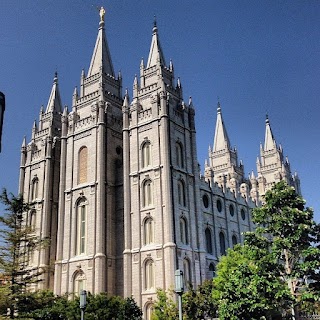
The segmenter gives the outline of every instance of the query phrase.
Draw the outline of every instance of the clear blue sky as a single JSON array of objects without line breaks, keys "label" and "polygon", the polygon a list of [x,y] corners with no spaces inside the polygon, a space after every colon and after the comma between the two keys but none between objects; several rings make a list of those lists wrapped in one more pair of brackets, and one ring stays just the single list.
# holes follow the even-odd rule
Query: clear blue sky
[{"label": "clear blue sky", "polygon": [[40,105],[48,103],[54,72],[58,71],[59,82],[63,104],[70,106],[74,86],[79,85],[81,69],[88,69],[97,33],[99,17],[96,7],[102,5],[106,7],[106,31],[115,70],[121,70],[123,75],[123,87],[128,87],[131,97],[134,74],[139,73],[140,58],[148,58],[154,15],[156,15],[161,43],[167,61],[173,60],[176,77],[181,76],[185,100],[192,96],[196,111],[198,157],[202,170],[209,144],[212,145],[216,115],[217,96],[220,100],[224,119],[232,145],[237,146],[239,158],[243,160],[246,174],[256,169],[256,158],[259,152],[259,144],[264,140],[265,114],[268,113],[276,140],[281,143],[290,160],[292,171],[297,171],[301,179],[302,191],[308,205],[315,209],[316,220],[320,222],[320,142],[320,110],[319,106],[320,60],[320,1],[242,0],[227,1],[197,0],[111,0],[107,1],[73,0],[1,0],[0,57],[0,90],[6,94],[7,104],[4,127],[3,148],[0,158],[0,185],[15,193],[18,189],[18,179],[21,143],[25,134],[30,141],[32,122],[39,117]]}]

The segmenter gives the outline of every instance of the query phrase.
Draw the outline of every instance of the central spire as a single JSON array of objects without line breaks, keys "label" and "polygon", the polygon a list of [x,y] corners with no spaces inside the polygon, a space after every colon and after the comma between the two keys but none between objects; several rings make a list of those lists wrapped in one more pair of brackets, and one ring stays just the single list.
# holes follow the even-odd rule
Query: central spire
[{"label": "central spire", "polygon": [[156,20],[154,20],[154,24],[153,31],[152,39],[150,49],[147,65],[147,69],[148,68],[157,64],[158,60],[161,66],[165,66],[166,65],[164,57],[160,43],[158,35],[158,30],[156,22]]},{"label": "central spire", "polygon": [[228,150],[230,149],[230,141],[224,124],[222,116],[220,102],[218,102],[217,109],[217,118],[215,132],[213,148],[213,151]]},{"label": "central spire", "polygon": [[276,148],[276,143],[274,138],[273,135],[270,124],[270,122],[267,114],[266,116],[266,123],[265,136],[264,151],[267,151],[272,150]]},{"label": "central spire", "polygon": [[101,7],[99,12],[100,18],[98,35],[92,57],[88,73],[87,77],[89,77],[100,72],[100,68],[105,73],[110,75],[114,77],[114,71],[110,53],[108,45],[105,34],[105,8]]}]

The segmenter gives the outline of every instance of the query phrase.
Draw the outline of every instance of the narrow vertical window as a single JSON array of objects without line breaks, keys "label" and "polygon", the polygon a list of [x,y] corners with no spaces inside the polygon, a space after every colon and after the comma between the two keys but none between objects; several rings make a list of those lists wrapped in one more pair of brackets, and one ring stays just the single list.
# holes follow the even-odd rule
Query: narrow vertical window
[{"label": "narrow vertical window", "polygon": [[145,220],[144,227],[144,241],[145,245],[150,244],[154,242],[154,223],[152,218],[149,218]]},{"label": "narrow vertical window", "polygon": [[209,268],[209,279],[213,278],[215,275],[215,267],[213,263],[210,263]]},{"label": "narrow vertical window", "polygon": [[236,235],[233,235],[232,238],[232,243],[234,247],[238,242]]},{"label": "narrow vertical window", "polygon": [[77,210],[77,253],[78,255],[83,254],[85,253],[86,247],[86,201],[82,201],[78,203]]},{"label": "narrow vertical window", "polygon": [[150,303],[146,306],[146,310],[145,314],[146,316],[146,320],[150,320],[152,319],[152,315],[154,310],[153,304],[151,303]]},{"label": "narrow vertical window", "polygon": [[84,290],[85,290],[86,283],[86,279],[84,274],[81,270],[80,272],[78,272],[74,278],[73,289],[74,296],[80,296],[81,291]]},{"label": "narrow vertical window", "polygon": [[221,231],[219,234],[220,251],[220,253],[221,255],[225,255],[226,254],[226,250],[225,237],[224,233]]},{"label": "narrow vertical window", "polygon": [[212,246],[212,239],[211,232],[209,228],[206,228],[205,232],[206,244],[207,252],[211,254],[213,253]]},{"label": "narrow vertical window", "polygon": [[191,280],[191,276],[190,263],[188,259],[184,259],[183,261],[183,265],[184,279],[185,289],[186,289],[190,286]]},{"label": "narrow vertical window", "polygon": [[142,168],[147,167],[151,165],[151,145],[149,141],[148,141],[144,143],[142,149]]},{"label": "narrow vertical window", "polygon": [[176,145],[176,163],[178,167],[183,168],[184,168],[183,153],[183,148],[181,143],[179,142],[177,142]]},{"label": "narrow vertical window", "polygon": [[143,187],[143,206],[148,206],[152,204],[152,184],[151,180],[148,180],[144,182]]},{"label": "narrow vertical window", "polygon": [[185,218],[180,218],[180,239],[183,244],[188,244],[188,235],[187,222]]},{"label": "narrow vertical window", "polygon": [[154,267],[154,263],[152,260],[148,260],[145,264],[145,289],[147,290],[151,289],[155,287],[155,278]]},{"label": "narrow vertical window", "polygon": [[185,185],[183,181],[181,180],[179,180],[178,183],[178,201],[181,206],[186,206],[186,200]]},{"label": "narrow vertical window", "polygon": [[33,179],[32,184],[32,192],[31,190],[32,199],[33,201],[37,199],[38,197],[38,188],[39,182],[38,178],[34,178],[36,179]]},{"label": "narrow vertical window", "polygon": [[32,232],[34,232],[36,227],[36,211],[31,211],[30,216],[29,222],[29,226]]},{"label": "narrow vertical window", "polygon": [[79,152],[78,172],[78,182],[79,184],[87,182],[88,156],[88,151],[87,147],[82,147]]}]

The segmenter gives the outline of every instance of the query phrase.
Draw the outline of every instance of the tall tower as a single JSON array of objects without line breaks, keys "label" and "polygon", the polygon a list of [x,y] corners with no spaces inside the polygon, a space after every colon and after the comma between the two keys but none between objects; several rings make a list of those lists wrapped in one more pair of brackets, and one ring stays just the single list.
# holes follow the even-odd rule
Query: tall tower
[{"label": "tall tower", "polygon": [[156,298],[156,287],[167,289],[174,286],[174,273],[177,268],[184,270],[186,282],[198,285],[205,276],[200,262],[204,255],[202,244],[202,216],[199,210],[199,171],[196,153],[196,141],[194,117],[195,113],[191,98],[188,103],[184,103],[180,80],[174,81],[174,70],[172,62],[167,65],[159,40],[158,29],[155,22],[153,27],[151,45],[147,64],[142,60],[140,66],[140,80],[136,75],[133,85],[133,100],[130,106],[127,96],[123,108],[124,182],[124,219],[125,235],[124,268],[125,296],[133,296],[147,314],[152,301]]},{"label": "tall tower", "polygon": [[[58,203],[58,190],[56,187],[59,183],[60,159],[61,112],[62,108],[58,85],[57,73],[55,75],[52,88],[46,110],[41,107],[39,121],[34,123],[32,131],[31,141],[27,144],[26,139],[23,140],[21,151],[19,191],[23,196],[26,202],[31,203],[31,210],[27,212],[25,222],[33,228],[35,233],[42,239],[50,239],[50,246],[46,247],[34,252],[30,258],[28,266],[45,268],[43,270],[50,270],[55,259],[57,225]],[[43,281],[39,282],[38,288],[53,288],[53,273],[47,272],[43,274]]]},{"label": "tall tower", "polygon": [[110,54],[105,34],[104,9],[101,7],[99,29],[88,73],[82,71],[80,82],[80,93],[76,88],[73,94],[72,111],[64,110],[62,117],[60,189],[59,204],[59,218],[57,252],[55,271],[55,293],[59,294],[68,293],[79,293],[83,288],[94,294],[106,291],[111,294],[121,294],[123,289],[122,272],[123,231],[121,227],[123,223],[122,162],[122,108],[121,75],[115,76]]},{"label": "tall tower", "polygon": [[257,168],[258,176],[259,192],[260,198],[264,196],[266,191],[270,189],[274,184],[282,180],[286,181],[289,185],[295,188],[297,193],[301,194],[300,181],[296,172],[294,176],[291,173],[290,164],[288,158],[283,156],[283,150],[280,144],[278,147],[272,132],[270,122],[267,115],[266,120],[265,137],[264,146],[260,145],[260,158],[257,159]]}]

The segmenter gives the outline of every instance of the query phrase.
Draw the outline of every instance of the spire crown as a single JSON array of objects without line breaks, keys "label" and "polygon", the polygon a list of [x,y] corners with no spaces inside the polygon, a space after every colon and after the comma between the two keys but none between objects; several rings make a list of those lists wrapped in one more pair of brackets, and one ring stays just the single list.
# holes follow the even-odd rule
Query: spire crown
[{"label": "spire crown", "polygon": [[55,72],[53,82],[53,84],[50,96],[48,102],[46,110],[46,112],[54,112],[52,111],[61,112],[62,110],[62,106],[59,89],[58,86],[58,77],[57,72]]},{"label": "spire crown", "polygon": [[147,68],[157,65],[157,63],[160,63],[161,67],[166,65],[164,57],[160,43],[158,35],[158,30],[156,20],[154,22],[152,38],[149,54],[147,65]]},{"label": "spire crown", "polygon": [[213,151],[216,152],[214,151],[226,150],[224,149],[230,150],[230,141],[223,121],[221,109],[220,104],[220,102],[218,102],[217,113],[217,118],[215,131],[214,142]]}]

